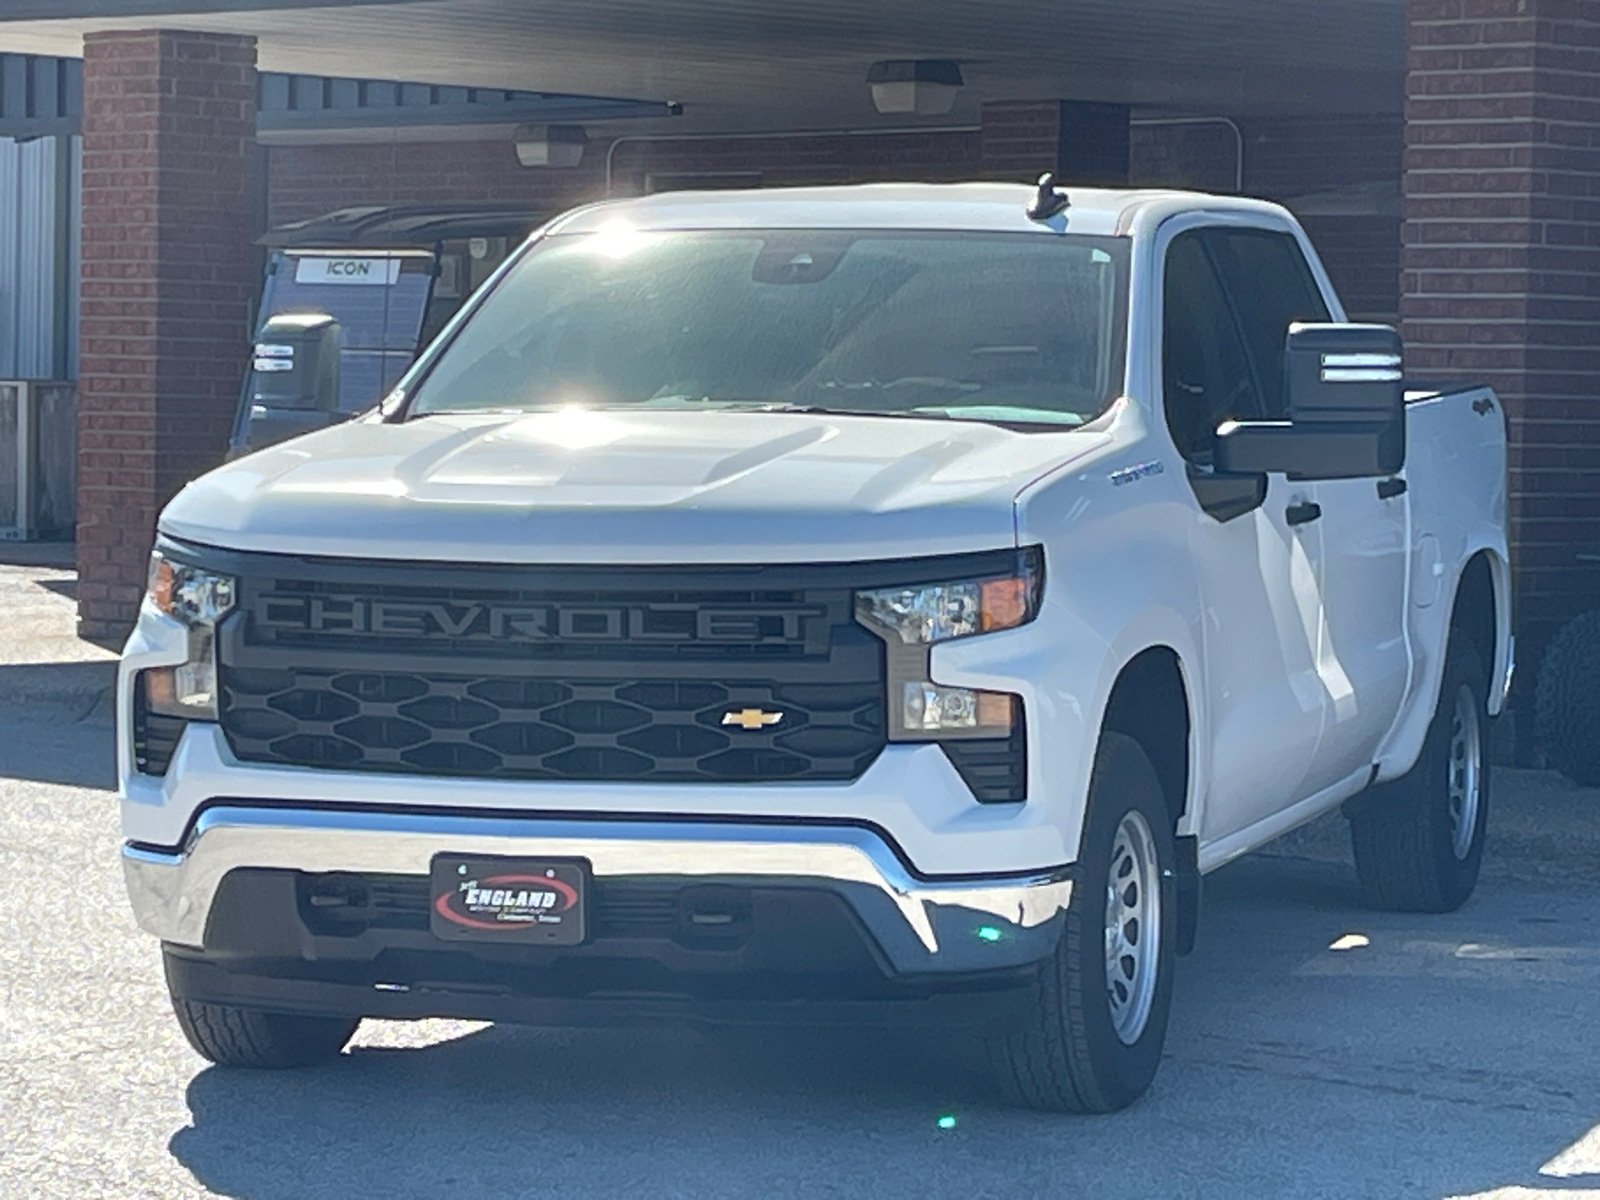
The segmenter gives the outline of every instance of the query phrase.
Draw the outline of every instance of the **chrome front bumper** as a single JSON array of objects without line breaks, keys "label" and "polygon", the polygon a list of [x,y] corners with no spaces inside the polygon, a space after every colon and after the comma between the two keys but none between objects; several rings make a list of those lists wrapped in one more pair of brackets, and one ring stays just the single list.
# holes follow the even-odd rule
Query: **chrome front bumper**
[{"label": "chrome front bumper", "polygon": [[317,873],[337,871],[426,876],[436,853],[584,859],[595,877],[831,890],[848,901],[897,973],[967,972],[1018,966],[1048,957],[1055,949],[1073,885],[1065,870],[1021,877],[926,881],[913,877],[880,834],[855,826],[618,821],[438,815],[406,812],[215,806],[202,812],[184,848],[170,852],[127,844],[122,854],[128,888],[140,927],[168,943],[203,949],[207,922],[223,876],[236,868],[273,868]]}]

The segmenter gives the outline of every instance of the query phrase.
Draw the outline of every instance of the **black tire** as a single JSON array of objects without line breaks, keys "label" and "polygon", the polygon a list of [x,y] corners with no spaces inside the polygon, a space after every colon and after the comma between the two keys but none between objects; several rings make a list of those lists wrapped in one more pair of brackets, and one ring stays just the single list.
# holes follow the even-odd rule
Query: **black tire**
[{"label": "black tire", "polygon": [[180,1028],[195,1051],[217,1066],[256,1069],[283,1069],[314,1065],[337,1057],[359,1024],[358,1019],[337,1018],[269,1012],[245,1007],[173,998],[173,1006]]},{"label": "black tire", "polygon": [[1538,676],[1535,695],[1535,738],[1546,755],[1550,765],[1581,786],[1600,786],[1600,612],[1590,610],[1572,619],[1557,632],[1546,650]]},{"label": "black tire", "polygon": [[[1012,1100],[1035,1110],[1105,1114],[1137,1101],[1153,1080],[1161,1057],[1170,1008],[1177,932],[1172,822],[1157,775],[1140,745],[1128,736],[1106,732],[1097,751],[1089,792],[1087,821],[1079,856],[1080,868],[1056,953],[1040,970],[1035,1001],[1023,1026],[993,1042],[990,1046],[1001,1083]],[[1159,902],[1153,991],[1147,1016],[1132,1043],[1125,1043],[1113,1023],[1110,976],[1105,951],[1109,878],[1119,826],[1132,812],[1140,815],[1151,836]]]},{"label": "black tire", "polygon": [[[1489,799],[1487,686],[1485,670],[1476,648],[1463,637],[1451,637],[1439,697],[1420,758],[1408,774],[1362,798],[1351,817],[1352,844],[1358,877],[1373,905],[1391,911],[1441,913],[1457,910],[1473,892],[1480,871]],[[1468,693],[1477,724],[1475,744],[1478,797],[1464,854],[1458,842],[1450,788],[1453,775],[1465,779],[1466,754],[1456,763],[1457,699]]]}]

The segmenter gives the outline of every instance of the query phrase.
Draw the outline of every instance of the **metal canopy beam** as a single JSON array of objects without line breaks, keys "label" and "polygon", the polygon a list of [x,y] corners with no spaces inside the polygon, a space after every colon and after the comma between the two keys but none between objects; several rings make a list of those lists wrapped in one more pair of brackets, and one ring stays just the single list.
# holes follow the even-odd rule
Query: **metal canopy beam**
[{"label": "metal canopy beam", "polygon": [[99,19],[180,16],[190,14],[204,14],[322,8],[341,8],[414,2],[414,0],[6,0],[0,21],[47,19]]},{"label": "metal canopy beam", "polygon": [[[508,137],[520,125],[654,118],[677,115],[682,107],[664,102],[525,91],[440,86],[402,82],[261,72],[258,76],[257,135],[263,144],[479,138]],[[81,114],[82,64],[78,59],[0,53],[0,137],[20,139],[77,133]]]},{"label": "metal canopy beam", "polygon": [[660,102],[551,93],[459,87],[264,72],[259,75],[257,134],[263,144],[358,141],[381,137],[385,140],[508,136],[518,125],[665,117],[681,113],[681,106]]}]

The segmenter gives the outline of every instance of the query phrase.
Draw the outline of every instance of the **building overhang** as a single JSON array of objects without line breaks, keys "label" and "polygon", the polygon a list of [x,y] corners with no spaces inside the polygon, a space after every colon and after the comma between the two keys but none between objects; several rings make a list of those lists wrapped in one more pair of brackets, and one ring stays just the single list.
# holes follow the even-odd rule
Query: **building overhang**
[{"label": "building overhang", "polygon": [[874,62],[939,61],[957,64],[964,81],[949,113],[929,123],[971,124],[985,102],[1061,98],[1129,105],[1137,110],[1266,116],[1401,112],[1405,63],[1405,0],[1324,0],[1316,5],[1250,0],[1008,0],[1004,20],[996,20],[992,6],[957,0],[814,0],[803,6],[710,0],[541,0],[537,3],[472,0],[0,0],[0,49],[72,57],[88,32],[163,28],[252,36],[263,70],[332,77],[348,75],[576,96],[648,97],[682,102],[689,111],[673,131],[720,132],[870,126],[891,120],[875,108],[866,75]]},{"label": "building overhang", "polygon": [[[334,144],[514,139],[518,131],[529,126],[670,117],[682,113],[682,106],[669,102],[515,90],[457,87],[395,81],[259,72],[257,79],[257,140],[264,145]],[[0,53],[0,137],[21,139],[78,133],[82,107],[82,61],[77,59]]]}]

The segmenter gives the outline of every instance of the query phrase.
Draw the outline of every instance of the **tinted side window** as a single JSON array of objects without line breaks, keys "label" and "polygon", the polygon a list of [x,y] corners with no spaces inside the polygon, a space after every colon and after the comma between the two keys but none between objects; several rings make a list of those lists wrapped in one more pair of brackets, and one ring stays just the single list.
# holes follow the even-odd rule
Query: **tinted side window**
[{"label": "tinted side window", "polygon": [[1199,232],[1181,234],[1170,243],[1165,264],[1163,330],[1163,392],[1168,427],[1180,452],[1188,459],[1209,457],[1216,427],[1224,420],[1259,418],[1265,414],[1227,301]]},{"label": "tinted side window", "polygon": [[1287,415],[1284,394],[1284,351],[1288,326],[1295,321],[1324,322],[1331,317],[1296,238],[1289,234],[1262,230],[1214,229],[1203,233],[1238,315],[1239,325],[1251,357],[1267,416],[1279,419]]}]

